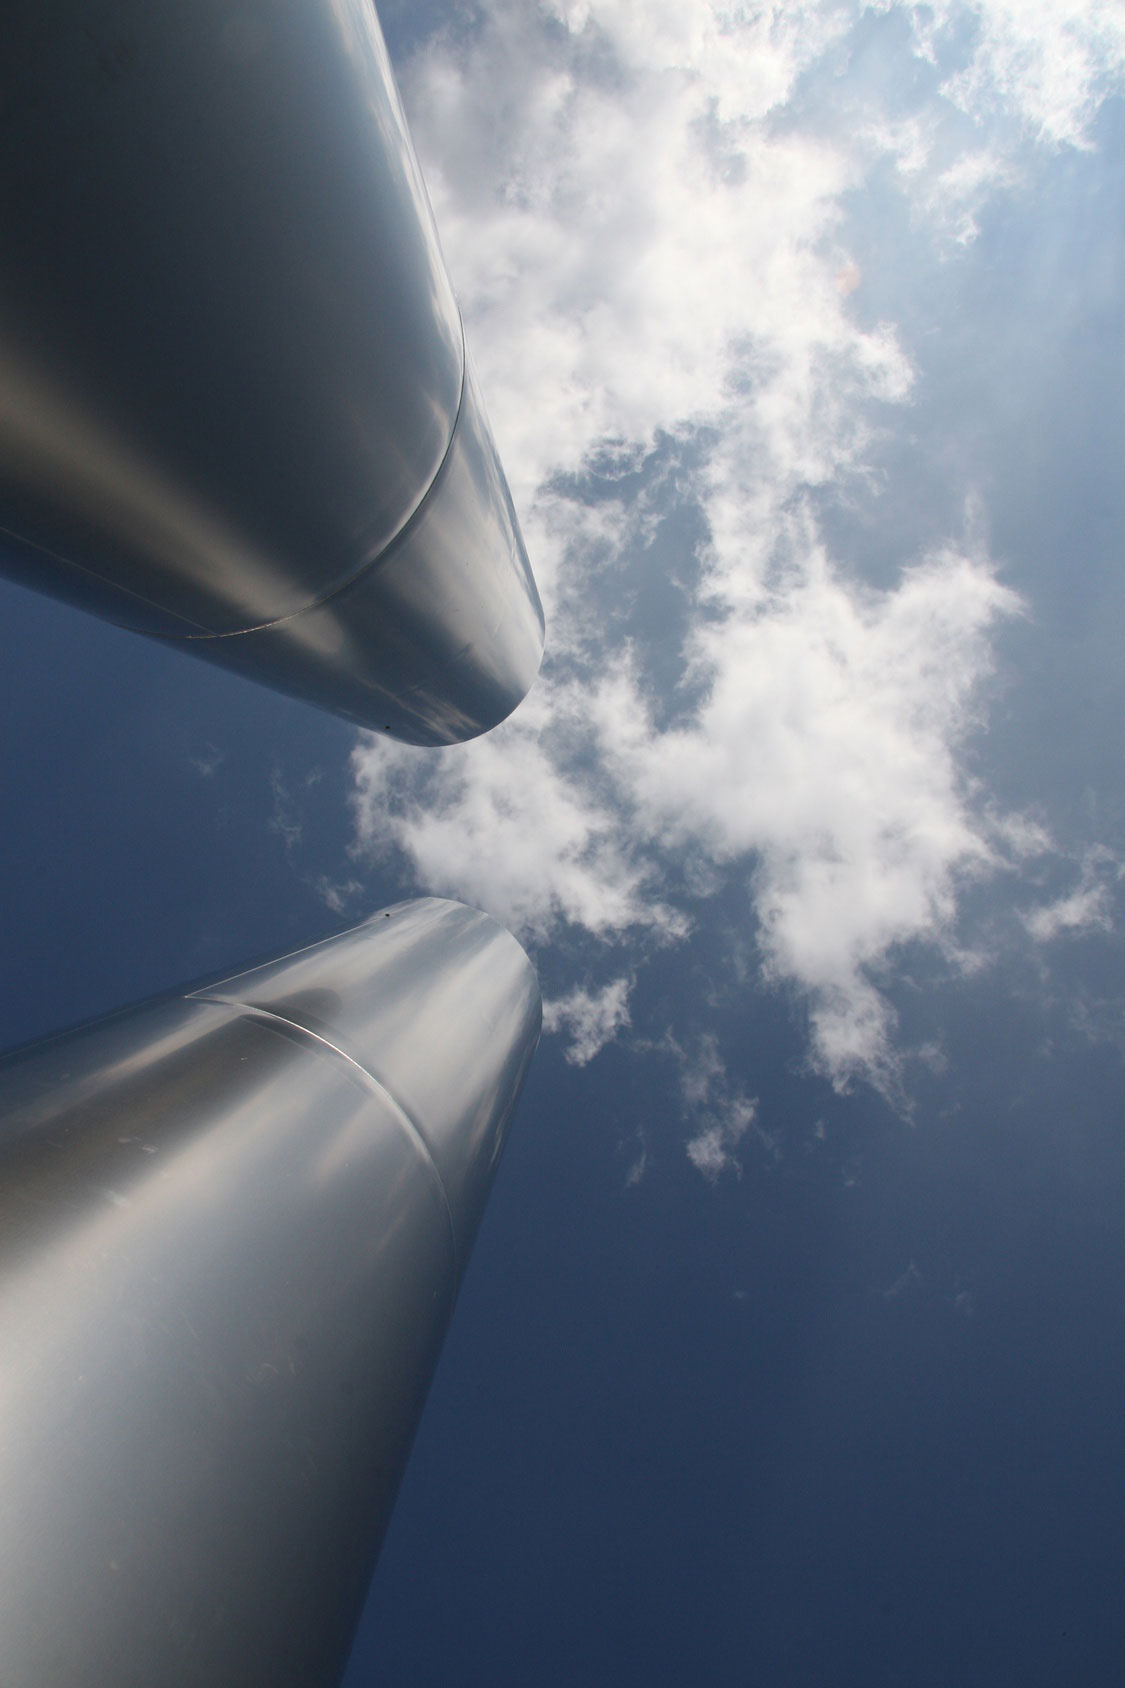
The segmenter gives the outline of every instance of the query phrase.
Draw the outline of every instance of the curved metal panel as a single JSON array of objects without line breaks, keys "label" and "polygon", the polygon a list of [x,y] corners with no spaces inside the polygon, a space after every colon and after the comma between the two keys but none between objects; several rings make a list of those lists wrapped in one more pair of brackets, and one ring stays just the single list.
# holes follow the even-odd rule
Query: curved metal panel
[{"label": "curved metal panel", "polygon": [[[385,629],[363,599],[354,622],[341,596],[415,521],[452,444],[464,386],[463,333],[376,17],[368,0],[308,0],[297,7],[250,0],[18,0],[6,8],[0,115],[0,533],[11,543],[0,565],[12,577],[138,630],[173,638],[217,637],[273,625],[332,598],[344,629],[340,673],[324,658],[298,672],[285,641],[259,642],[251,660],[220,640],[208,655],[380,729],[397,718],[383,703],[363,717],[357,698],[380,663],[384,691],[432,691],[437,642],[411,633],[384,663]],[[488,479],[458,507],[460,553],[487,568],[478,603],[428,554],[421,559],[421,619],[444,629],[456,598],[472,691],[479,667],[534,678],[543,638],[525,618],[519,663],[509,660],[518,635],[489,621],[497,579],[514,575],[508,595],[535,594],[509,504]],[[451,670],[447,718],[484,730],[460,697],[461,678]]]},{"label": "curved metal panel", "polygon": [[[448,1184],[394,1084],[418,1063],[465,1100],[445,1106],[491,1173],[539,1027],[539,998],[527,959],[502,928],[453,904],[411,905],[220,988],[287,976],[325,1015],[317,1032],[288,1017],[279,995],[262,1008],[201,993],[155,1002],[18,1053],[0,1065],[0,1669],[5,1688],[186,1686],[306,1688],[338,1678],[436,1359],[480,1203]],[[486,1050],[464,1074],[465,1036],[453,1027],[467,1016]],[[478,991],[491,1006],[483,1026],[473,1003]],[[385,1057],[382,1082],[361,1060]]]},{"label": "curved metal panel", "polygon": [[[497,940],[497,924],[480,912],[443,899],[427,898],[393,906],[382,914],[378,944],[370,940],[368,927],[208,986],[200,995],[273,1013],[324,1038],[374,1076],[401,1105],[425,1143],[449,1197],[461,1265],[467,1260],[507,1130],[507,1112],[497,1106],[497,1095],[516,1098],[534,1046],[527,1028],[538,1030],[541,1013],[537,981],[520,946],[510,937],[506,947]],[[423,1008],[434,1035],[421,1040],[416,1029]],[[331,982],[323,981],[323,954],[331,950]],[[450,952],[457,955],[456,969],[443,963]]]},{"label": "curved metal panel", "polygon": [[193,640],[192,648],[207,658],[314,703],[331,693],[334,712],[417,745],[437,746],[466,740],[495,726],[517,706],[536,678],[543,650],[544,617],[507,488],[470,366],[467,371],[465,394],[451,447],[427,498],[405,531],[358,580],[325,602],[273,626],[229,638]]}]

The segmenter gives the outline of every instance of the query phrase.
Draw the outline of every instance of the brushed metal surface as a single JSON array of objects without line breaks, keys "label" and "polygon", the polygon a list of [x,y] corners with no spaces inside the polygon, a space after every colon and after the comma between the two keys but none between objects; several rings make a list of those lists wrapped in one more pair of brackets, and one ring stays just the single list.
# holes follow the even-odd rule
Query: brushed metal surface
[{"label": "brushed metal surface", "polygon": [[[542,649],[542,612],[482,409],[466,396],[463,332],[374,9],[366,0],[13,0],[5,7],[0,103],[0,564],[11,577],[140,631],[165,637],[282,690],[423,744],[473,736],[509,713],[534,679]],[[480,472],[467,476],[445,462],[469,453]]]},{"label": "brushed metal surface", "polygon": [[17,1053],[0,1065],[0,1675],[4,1688],[200,1685],[236,1688],[333,1683],[342,1669],[486,1192],[539,1031],[539,992],[523,950],[490,919],[458,905],[430,899],[393,908],[350,933],[183,997],[163,998]]}]

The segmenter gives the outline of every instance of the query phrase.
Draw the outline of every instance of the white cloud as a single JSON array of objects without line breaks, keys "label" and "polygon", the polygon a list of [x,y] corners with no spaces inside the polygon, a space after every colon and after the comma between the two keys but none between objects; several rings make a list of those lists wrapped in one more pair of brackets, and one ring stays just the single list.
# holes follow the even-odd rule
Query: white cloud
[{"label": "white cloud", "polygon": [[742,1166],[735,1153],[746,1134],[756,1123],[758,1111],[757,1102],[740,1094],[725,1096],[703,1115],[695,1134],[686,1142],[686,1153],[693,1166],[713,1183],[728,1169],[741,1178]]},{"label": "white cloud", "polygon": [[203,778],[212,778],[225,759],[224,753],[209,743],[205,751],[197,755],[193,754],[188,756],[189,765]]},{"label": "white cloud", "polygon": [[675,938],[687,931],[686,919],[665,906],[655,892],[655,869],[633,850],[616,812],[567,754],[571,731],[579,731],[585,711],[582,697],[561,687],[540,686],[510,720],[485,737],[451,751],[421,753],[364,734],[353,753],[357,839],[363,849],[398,848],[407,855],[419,880],[435,893],[465,897],[525,936],[545,937],[559,921],[607,938],[639,925]]},{"label": "white cloud", "polygon": [[1098,931],[1113,931],[1113,898],[1109,878],[1120,878],[1120,871],[1115,859],[1108,850],[1098,847],[1087,852],[1083,860],[1079,884],[1070,892],[1024,914],[1024,924],[1031,937],[1042,944],[1061,937],[1079,937]]},{"label": "white cloud", "polygon": [[891,1013],[866,972],[897,943],[940,938],[953,927],[959,880],[998,865],[998,845],[974,816],[955,752],[975,717],[976,693],[989,665],[987,634],[994,617],[1014,609],[1014,601],[982,563],[949,552],[907,572],[894,591],[864,595],[844,584],[814,544],[796,571],[756,611],[732,615],[698,634],[699,661],[711,672],[707,697],[690,726],[655,733],[626,678],[605,689],[598,703],[605,755],[650,837],[701,843],[713,860],[754,860],[754,895],[768,971],[810,992],[817,1064],[840,1082],[857,1070],[876,1077],[887,1060]]},{"label": "white cloud", "polygon": [[[853,112],[809,122],[796,97],[808,72],[835,81],[859,7],[783,5],[752,8],[613,0],[553,5],[486,0],[470,34],[435,36],[405,69],[404,92],[490,411],[549,609],[549,656],[539,685],[514,717],[482,741],[432,755],[364,737],[353,756],[359,847],[400,852],[425,888],[462,896],[541,940],[568,924],[619,946],[684,938],[692,923],[669,891],[668,862],[690,852],[697,913],[709,869],[741,869],[751,897],[766,977],[808,995],[814,1063],[840,1085],[859,1073],[889,1091],[897,1084],[893,1013],[880,987],[897,947],[925,941],[956,955],[959,896],[965,883],[1046,846],[1034,825],[995,813],[966,772],[963,752],[986,704],[995,624],[1019,608],[978,545],[953,544],[912,562],[878,591],[850,576],[828,550],[807,494],[859,474],[887,406],[909,406],[916,377],[893,325],[860,316],[865,280],[842,242],[843,205],[888,158],[908,186],[921,240],[970,239],[982,201],[1009,180],[1028,135],[1078,144],[1121,61],[1121,14],[1102,5],[952,7],[911,11],[914,55],[936,57],[945,35],[971,24],[971,58],[907,110],[881,86],[856,85]],[[700,517],[681,673],[698,702],[672,724],[659,720],[633,652],[611,642],[606,618],[621,558],[648,559],[667,496],[623,491],[661,440],[677,442],[678,504]],[[754,1115],[734,1100],[698,1125],[688,1153],[716,1177]],[[579,989],[556,1007],[585,1049]],[[592,462],[604,469],[596,506],[580,487]],[[590,1000],[592,1054],[601,1023]]]},{"label": "white cloud", "polygon": [[845,27],[843,12],[800,6],[727,13],[696,0],[665,7],[606,4],[556,9],[498,1],[466,49],[440,37],[421,52],[406,74],[405,92],[445,248],[467,319],[504,460],[519,504],[534,515],[534,497],[551,473],[578,466],[603,438],[649,442],[656,430],[735,414],[766,432],[793,469],[825,468],[806,414],[814,363],[824,356],[854,361],[878,381],[882,365],[898,357],[885,332],[865,333],[848,317],[817,247],[839,218],[839,194],[857,180],[849,154],[801,132],[769,133],[767,120],[789,95],[797,76]]},{"label": "white cloud", "polygon": [[624,1185],[625,1189],[634,1188],[640,1184],[646,1173],[648,1162],[648,1153],[647,1146],[642,1138],[640,1142],[639,1152],[630,1165],[625,1176]]},{"label": "white cloud", "polygon": [[273,807],[268,829],[281,839],[286,854],[291,859],[303,840],[303,822],[300,811],[299,801],[284,779],[279,765],[275,764],[271,770],[270,785]]},{"label": "white cloud", "polygon": [[1049,941],[1062,935],[1077,936],[1096,930],[1112,931],[1113,922],[1108,889],[1103,885],[1087,885],[1054,902],[1031,911],[1026,917],[1025,923],[1031,936],[1039,942]]},{"label": "white cloud", "polygon": [[[583,1067],[624,1028],[631,1024],[628,1005],[631,982],[628,978],[618,978],[596,993],[579,986],[564,997],[545,1001],[543,1007],[543,1030],[548,1034],[569,1031],[571,1040],[565,1052],[566,1061]],[[640,1172],[634,1178],[631,1171],[628,1182],[639,1182]],[[643,1153],[641,1159],[643,1173]]]},{"label": "white cloud", "polygon": [[757,1099],[747,1096],[742,1088],[730,1080],[715,1034],[705,1032],[685,1047],[670,1030],[657,1046],[679,1065],[679,1087],[685,1115],[691,1134],[684,1145],[690,1162],[712,1183],[728,1170],[741,1178],[742,1166],[735,1152],[750,1130],[767,1152],[776,1153],[775,1141],[759,1124]]},{"label": "white cloud", "polygon": [[741,1169],[731,1150],[753,1118],[752,1114],[746,1118],[736,1118],[732,1124],[715,1122],[705,1127],[686,1144],[686,1153],[696,1169],[714,1183],[725,1170],[732,1169],[739,1174]]},{"label": "white cloud", "polygon": [[[918,8],[913,17],[919,56],[938,62],[940,44],[969,36],[972,49],[966,61],[944,79],[939,88],[947,108],[909,116],[878,131],[877,120],[868,133],[894,154],[904,174],[915,177],[915,191],[934,225],[963,246],[977,238],[980,211],[999,190],[1017,186],[1025,169],[1027,146],[1089,148],[1092,123],[1107,95],[1119,90],[1125,70],[1125,13],[1117,0],[940,0],[934,7]],[[959,113],[970,119],[974,130],[967,138],[949,119]]]},{"label": "white cloud", "polygon": [[1089,128],[1099,106],[1125,73],[1125,11],[1117,0],[989,0],[973,5],[938,4],[932,13],[937,30],[968,20],[976,21],[975,49],[968,64],[945,83],[944,93],[982,123],[998,113],[1011,114],[1050,144],[1087,145]]},{"label": "white cloud", "polygon": [[342,913],[363,893],[364,887],[361,881],[353,877],[340,881],[331,879],[328,875],[319,875],[314,883],[314,888],[328,908],[337,914]]},{"label": "white cloud", "polygon": [[905,1269],[891,1285],[882,1292],[883,1298],[888,1300],[897,1299],[914,1293],[923,1286],[924,1279],[915,1261],[911,1260]]}]

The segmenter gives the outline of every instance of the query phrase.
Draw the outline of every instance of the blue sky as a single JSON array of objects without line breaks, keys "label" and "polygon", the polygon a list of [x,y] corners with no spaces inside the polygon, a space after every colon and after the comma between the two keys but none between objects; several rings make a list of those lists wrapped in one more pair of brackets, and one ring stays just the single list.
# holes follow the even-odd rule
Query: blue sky
[{"label": "blue sky", "polygon": [[464,897],[510,923],[537,958],[548,1026],[443,1357],[347,1682],[381,1683],[1033,1685],[1112,1680],[1121,1655],[1125,971],[1121,536],[1125,528],[1125,22],[1113,4],[713,7],[700,3],[408,6],[381,9],[477,367],[548,611],[548,656],[538,687],[507,724],[473,745],[433,753],[398,747],[13,587],[3,587],[2,1043],[9,1045],[179,981],[306,941],[415,889]]}]

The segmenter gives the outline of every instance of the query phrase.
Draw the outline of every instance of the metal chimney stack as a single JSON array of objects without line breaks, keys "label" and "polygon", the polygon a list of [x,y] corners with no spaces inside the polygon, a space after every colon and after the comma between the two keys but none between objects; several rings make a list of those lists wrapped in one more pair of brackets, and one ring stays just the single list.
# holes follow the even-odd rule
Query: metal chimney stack
[{"label": "metal chimney stack", "polygon": [[0,568],[12,578],[382,732],[428,746],[472,738],[507,716],[535,679],[543,647],[543,615],[503,473],[466,354],[462,327],[373,6],[359,0],[6,0],[0,77]]},{"label": "metal chimney stack", "polygon": [[338,1680],[514,1105],[540,1032],[540,994],[520,945],[488,917],[451,902],[429,899],[398,905],[348,933],[186,994],[161,998],[19,1052],[0,1067],[0,1682],[13,1688],[309,1688]]}]

